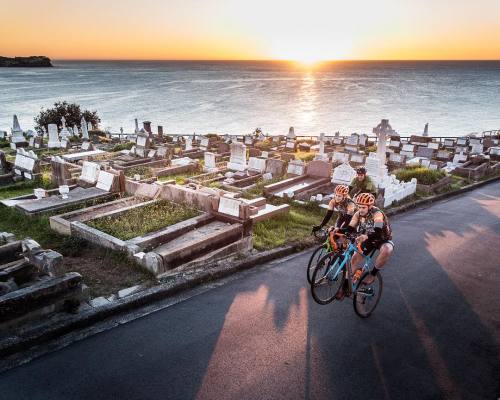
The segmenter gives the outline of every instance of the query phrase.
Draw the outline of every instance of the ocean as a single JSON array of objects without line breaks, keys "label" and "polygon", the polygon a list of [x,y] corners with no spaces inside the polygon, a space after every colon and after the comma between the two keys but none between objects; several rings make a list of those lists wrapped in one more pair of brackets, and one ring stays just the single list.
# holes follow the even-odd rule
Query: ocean
[{"label": "ocean", "polygon": [[246,62],[180,61],[56,61],[53,68],[0,68],[0,130],[9,130],[12,124],[12,115],[17,113],[22,129],[33,129],[33,117],[44,107],[50,107],[54,102],[65,100],[79,103],[82,107],[97,111],[102,119],[101,126],[117,133],[122,126],[125,132],[133,132],[135,119],[153,121],[153,128],[162,124],[166,133],[189,134],[221,133],[238,134],[250,133],[257,127],[270,134],[286,134],[292,125],[298,135],[319,135],[322,131],[329,135],[339,131],[343,134],[368,133],[384,118],[389,119],[392,127],[402,135],[422,133],[425,123],[429,122],[429,134],[435,136],[457,136],[493,129],[500,129],[500,61],[480,62],[329,62],[310,68],[287,62],[265,61]]}]

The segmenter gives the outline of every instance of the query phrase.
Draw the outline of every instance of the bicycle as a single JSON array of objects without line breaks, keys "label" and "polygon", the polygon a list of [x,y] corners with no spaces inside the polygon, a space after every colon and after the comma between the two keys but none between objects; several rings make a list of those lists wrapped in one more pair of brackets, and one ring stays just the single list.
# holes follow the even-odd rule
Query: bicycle
[{"label": "bicycle", "polygon": [[324,242],[314,250],[309,260],[307,268],[307,280],[309,284],[312,284],[312,275],[317,264],[324,256],[333,252],[337,252],[339,255],[343,249],[336,244],[332,239],[327,229],[322,228],[317,231],[313,231],[312,233],[319,242]]},{"label": "bicycle", "polygon": [[[373,257],[375,250],[372,251],[370,255],[365,256],[359,246],[355,242],[356,237],[346,234],[345,237],[349,240],[349,244],[346,250],[340,256],[332,257],[332,254],[326,254],[317,264],[312,277],[311,291],[313,299],[318,303],[324,305],[333,301],[347,280],[344,297],[352,297],[354,309],[357,315],[363,318],[369,317],[379,303],[383,288],[383,281],[380,272],[375,276],[375,280],[369,285],[363,283],[369,274],[373,267]],[[351,271],[351,266],[352,256],[356,253],[361,254],[364,260],[362,274],[357,282],[353,282]]]}]

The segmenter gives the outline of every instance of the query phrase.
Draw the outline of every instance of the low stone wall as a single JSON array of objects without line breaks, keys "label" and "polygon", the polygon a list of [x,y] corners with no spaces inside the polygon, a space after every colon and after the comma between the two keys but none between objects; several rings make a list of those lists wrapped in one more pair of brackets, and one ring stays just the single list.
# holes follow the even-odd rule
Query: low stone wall
[{"label": "low stone wall", "polygon": [[444,177],[437,182],[431,185],[417,184],[417,190],[427,193],[433,193],[439,190],[448,185],[452,182],[452,177],[448,175]]}]

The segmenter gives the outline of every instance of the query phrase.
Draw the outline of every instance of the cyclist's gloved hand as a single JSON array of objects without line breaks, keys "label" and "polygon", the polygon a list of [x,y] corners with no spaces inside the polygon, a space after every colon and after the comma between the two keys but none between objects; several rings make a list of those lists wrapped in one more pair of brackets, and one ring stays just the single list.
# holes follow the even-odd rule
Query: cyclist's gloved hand
[{"label": "cyclist's gloved hand", "polygon": [[320,226],[315,226],[312,228],[312,232],[316,232],[319,231],[322,227]]}]

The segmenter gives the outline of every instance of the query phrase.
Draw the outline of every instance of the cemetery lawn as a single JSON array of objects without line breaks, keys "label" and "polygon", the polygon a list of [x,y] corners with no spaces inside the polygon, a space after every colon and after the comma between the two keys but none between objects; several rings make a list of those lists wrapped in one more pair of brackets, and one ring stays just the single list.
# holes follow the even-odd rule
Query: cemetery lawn
[{"label": "cemetery lawn", "polygon": [[122,240],[126,240],[149,233],[153,232],[174,224],[194,217],[200,215],[199,211],[192,208],[173,203],[165,200],[159,200],[154,203],[142,207],[138,207],[131,209],[116,216],[104,217],[90,221],[87,225],[118,238]]},{"label": "cemetery lawn", "polygon": [[[313,203],[299,204],[290,201],[290,210],[288,214],[284,214],[268,220],[256,223],[253,230],[253,243],[256,250],[267,250],[286,245],[295,244],[299,243],[305,247],[314,243],[314,238],[311,234],[312,226],[320,224],[326,212],[326,210]],[[277,199],[270,202],[276,205],[283,203],[283,200]],[[337,218],[336,213],[332,218],[333,221]]]},{"label": "cemetery lawn", "polygon": [[[17,210],[0,205],[0,231],[10,232],[15,234],[18,239],[31,238],[35,240],[45,249],[51,249],[63,254],[63,264],[56,270],[56,275],[62,275],[67,272],[79,272],[83,277],[84,283],[89,287],[92,297],[104,295],[108,296],[124,288],[139,284],[152,285],[155,281],[154,277],[132,261],[126,258],[123,254],[100,248],[80,239],[59,235],[49,227],[49,215],[29,218]],[[0,195],[3,199],[8,191],[0,190]]]}]

